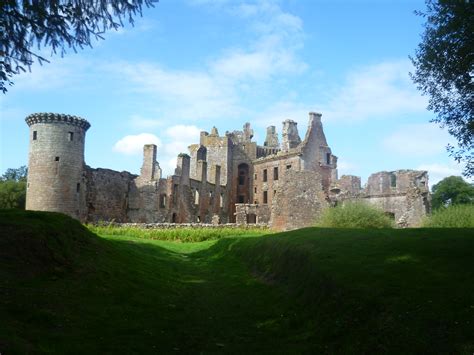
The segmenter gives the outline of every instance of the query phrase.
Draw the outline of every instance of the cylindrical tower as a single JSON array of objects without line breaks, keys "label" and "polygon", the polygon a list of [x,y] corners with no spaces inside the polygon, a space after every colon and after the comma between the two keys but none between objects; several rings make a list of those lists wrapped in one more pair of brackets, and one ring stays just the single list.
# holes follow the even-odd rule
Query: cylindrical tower
[{"label": "cylindrical tower", "polygon": [[26,205],[26,210],[52,211],[64,213],[80,220],[84,220],[86,216],[85,193],[85,173],[84,151],[85,135],[90,125],[88,121],[78,117],[64,114],[44,113],[37,113],[27,116],[26,122],[30,128],[30,137]]}]

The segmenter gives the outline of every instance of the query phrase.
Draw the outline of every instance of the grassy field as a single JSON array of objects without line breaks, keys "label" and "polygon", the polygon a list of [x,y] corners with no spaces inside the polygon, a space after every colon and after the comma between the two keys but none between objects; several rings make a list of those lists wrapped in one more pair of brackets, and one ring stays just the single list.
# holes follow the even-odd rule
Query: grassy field
[{"label": "grassy field", "polygon": [[117,235],[95,235],[75,221],[62,215],[51,213],[0,211],[0,353],[211,353],[215,352],[306,353],[450,353],[473,354],[474,347],[474,229],[346,230],[312,228],[272,235],[244,235],[195,243],[181,243]]}]

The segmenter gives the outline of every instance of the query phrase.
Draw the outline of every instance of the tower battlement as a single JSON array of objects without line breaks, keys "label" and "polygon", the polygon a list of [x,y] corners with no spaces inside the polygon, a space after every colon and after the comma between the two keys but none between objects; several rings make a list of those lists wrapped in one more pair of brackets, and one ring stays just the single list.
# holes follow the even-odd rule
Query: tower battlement
[{"label": "tower battlement", "polygon": [[72,115],[65,114],[51,113],[33,113],[26,117],[25,121],[29,126],[40,123],[63,123],[76,126],[82,128],[86,131],[91,127],[90,123],[86,120],[80,117]]}]

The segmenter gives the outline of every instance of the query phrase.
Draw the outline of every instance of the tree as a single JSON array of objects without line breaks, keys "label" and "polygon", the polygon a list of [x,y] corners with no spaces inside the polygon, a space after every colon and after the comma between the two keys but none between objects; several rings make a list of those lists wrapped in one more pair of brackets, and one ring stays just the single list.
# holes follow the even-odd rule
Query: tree
[{"label": "tree", "polygon": [[0,46],[0,90],[6,93],[8,85],[13,85],[12,77],[30,68],[36,59],[40,64],[49,61],[33,49],[38,51],[43,47],[50,47],[54,54],[58,52],[63,55],[67,48],[76,50],[87,46],[91,47],[91,39],[103,39],[101,34],[110,29],[117,29],[124,26],[124,18],[133,25],[133,15],[142,14],[142,6],[151,7],[156,0],[40,0],[2,0],[0,4],[1,23]]},{"label": "tree", "polygon": [[462,204],[474,204],[474,185],[464,181],[462,177],[458,176],[450,176],[440,181],[432,187],[432,205],[434,210],[444,206]]},{"label": "tree", "polygon": [[466,167],[463,174],[468,177],[474,175],[474,61],[474,2],[469,0],[426,0],[427,11],[415,13],[425,18],[424,31],[421,42],[417,48],[415,57],[411,59],[415,67],[415,72],[410,74],[418,89],[425,95],[429,96],[429,102],[428,109],[434,112],[437,116],[431,121],[438,123],[457,139],[457,147],[448,144],[448,150],[457,162],[466,162]]},{"label": "tree", "polygon": [[16,169],[9,168],[0,178],[0,209],[11,208],[19,208],[24,209],[26,200],[26,187],[27,169],[26,165]]}]

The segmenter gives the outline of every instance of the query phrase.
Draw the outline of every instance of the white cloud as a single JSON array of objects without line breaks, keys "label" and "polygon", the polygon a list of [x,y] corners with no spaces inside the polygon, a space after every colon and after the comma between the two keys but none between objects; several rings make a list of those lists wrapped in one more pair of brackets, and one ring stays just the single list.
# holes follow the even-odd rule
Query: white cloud
[{"label": "white cloud", "polygon": [[175,156],[181,152],[186,153],[188,152],[188,146],[195,143],[198,143],[200,138],[200,133],[202,130],[192,125],[177,125],[168,128],[165,132],[167,142],[164,147],[165,153],[172,156]]},{"label": "white cloud", "polygon": [[428,171],[429,176],[429,180],[430,186],[432,186],[437,183],[441,180],[447,177],[452,176],[462,176],[463,166],[453,162],[449,164],[442,164],[436,163],[419,165],[416,170],[424,170]]},{"label": "white cloud", "polygon": [[413,68],[408,60],[382,62],[375,65],[358,68],[349,73],[343,85],[328,93],[329,101],[322,108],[329,120],[357,121],[404,114],[426,112],[427,99],[421,96],[409,77],[409,73]]},{"label": "white cloud", "polygon": [[453,142],[452,137],[445,131],[433,124],[428,123],[424,124],[414,124],[402,126],[382,141],[384,148],[394,153],[401,154],[401,155],[421,157],[432,156],[444,152],[447,144]]},{"label": "white cloud", "polygon": [[114,151],[128,155],[138,155],[142,154],[143,150],[143,146],[146,144],[156,144],[159,150],[162,144],[159,138],[153,134],[147,133],[142,133],[135,135],[129,135],[124,137],[115,143],[113,149]]},{"label": "white cloud", "polygon": [[339,176],[346,175],[357,175],[358,173],[358,167],[357,165],[347,161],[339,159],[337,163],[338,173]]},{"label": "white cloud", "polygon": [[[108,70],[129,83],[125,87],[145,95],[146,99],[154,104],[148,107],[160,117],[172,118],[176,120],[200,120],[226,117],[231,118],[237,117],[243,113],[242,105],[245,95],[262,95],[262,87],[272,88],[275,81],[281,80],[285,75],[303,72],[308,66],[297,56],[297,52],[302,46],[304,37],[301,18],[283,11],[275,1],[259,1],[253,4],[244,3],[236,6],[231,2],[210,3],[206,1],[192,1],[194,5],[217,6],[224,11],[241,16],[249,43],[236,47],[224,49],[219,56],[212,58],[199,70],[180,70],[172,69],[153,63],[130,63],[124,62],[108,65]],[[151,126],[151,122],[140,122]]]}]

